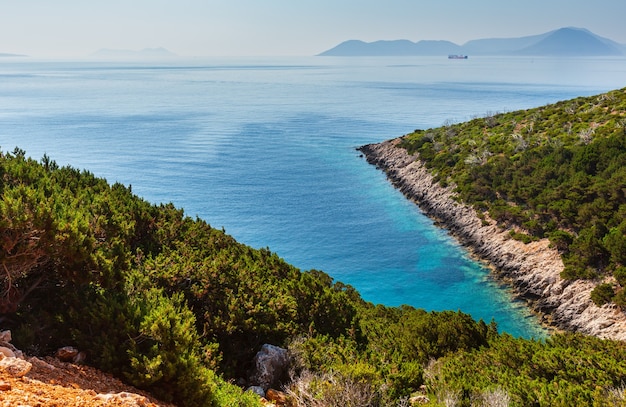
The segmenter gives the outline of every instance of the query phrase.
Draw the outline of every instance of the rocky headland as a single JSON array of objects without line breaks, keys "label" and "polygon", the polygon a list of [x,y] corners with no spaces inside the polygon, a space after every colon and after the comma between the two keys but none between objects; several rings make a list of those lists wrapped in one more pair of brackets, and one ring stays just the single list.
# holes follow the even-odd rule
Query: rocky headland
[{"label": "rocky headland", "polygon": [[626,314],[614,305],[597,306],[590,300],[590,293],[595,286],[594,282],[582,280],[571,281],[562,279],[560,274],[564,267],[561,257],[557,250],[551,247],[547,239],[526,244],[511,238],[508,230],[504,230],[487,216],[481,216],[471,207],[456,201],[453,186],[443,187],[437,183],[424,165],[416,156],[408,154],[406,150],[397,146],[401,139],[395,139],[376,144],[365,145],[359,148],[369,162],[384,171],[391,182],[409,199],[415,202],[425,214],[449,231],[479,259],[488,263],[497,277],[510,284],[516,295],[525,300],[533,310],[540,315],[544,325],[561,330],[574,331],[609,339],[626,340]]}]

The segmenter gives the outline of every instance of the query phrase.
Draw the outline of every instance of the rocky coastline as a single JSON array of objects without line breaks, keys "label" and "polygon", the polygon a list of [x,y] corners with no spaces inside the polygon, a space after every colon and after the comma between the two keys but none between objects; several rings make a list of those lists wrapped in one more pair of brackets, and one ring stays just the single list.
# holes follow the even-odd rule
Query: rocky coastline
[{"label": "rocky coastline", "polygon": [[510,284],[516,295],[523,299],[541,318],[544,325],[560,330],[578,332],[603,338],[626,340],[626,314],[614,305],[597,306],[590,300],[590,292],[595,286],[594,282],[580,280],[570,281],[561,278],[560,273],[563,269],[563,262],[557,250],[550,247],[547,239],[526,244],[511,238],[508,230],[503,230],[487,217],[480,217],[474,209],[457,201],[452,187],[443,187],[436,182],[420,160],[396,145],[402,140],[398,138],[380,143],[366,145],[359,148],[369,163],[384,171],[394,186],[420,207],[422,211],[457,238],[475,256],[490,265],[497,278]]}]

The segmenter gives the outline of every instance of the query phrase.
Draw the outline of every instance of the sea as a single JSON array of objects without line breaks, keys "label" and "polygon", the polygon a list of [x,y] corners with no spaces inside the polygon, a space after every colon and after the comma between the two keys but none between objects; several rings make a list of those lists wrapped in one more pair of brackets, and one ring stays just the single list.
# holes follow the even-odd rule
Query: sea
[{"label": "sea", "polygon": [[514,298],[509,287],[493,279],[487,267],[471,258],[464,247],[420,212],[419,208],[391,186],[382,172],[366,162],[355,148],[412,132],[501,112],[536,107],[571,98],[593,95],[626,86],[626,58],[471,57],[466,60],[450,60],[445,57],[312,57],[178,58],[158,61],[40,60],[29,58],[0,58],[0,148],[6,152],[18,147],[37,160],[45,154],[60,164],[87,170],[106,180],[131,186],[133,192],[151,203],[172,203],[191,217],[199,217],[254,248],[268,248],[301,270],[321,269],[337,280],[354,286],[367,301],[393,306],[405,304],[428,310],[460,310],[486,322],[496,321],[500,331],[527,338],[543,338],[548,334],[524,303]]}]

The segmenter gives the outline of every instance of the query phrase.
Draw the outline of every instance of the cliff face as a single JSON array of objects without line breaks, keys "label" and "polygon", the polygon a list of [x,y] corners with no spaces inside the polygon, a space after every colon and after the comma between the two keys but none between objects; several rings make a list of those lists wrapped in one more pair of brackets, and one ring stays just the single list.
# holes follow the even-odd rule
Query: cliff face
[{"label": "cliff face", "polygon": [[541,315],[545,323],[559,329],[579,332],[605,338],[626,340],[626,314],[612,304],[598,307],[590,300],[590,293],[595,284],[584,280],[570,281],[564,280],[559,276],[564,267],[559,253],[550,247],[547,239],[527,244],[511,239],[508,232],[501,229],[492,221],[480,219],[474,209],[456,201],[452,187],[444,188],[434,181],[432,176],[416,156],[409,155],[405,149],[397,147],[400,138],[377,144],[367,145],[359,148],[369,163],[375,165],[386,173],[390,181],[409,199],[417,203],[425,214],[439,222],[448,230],[476,256],[492,265],[498,277],[510,283],[520,297],[526,299],[531,307]]}]

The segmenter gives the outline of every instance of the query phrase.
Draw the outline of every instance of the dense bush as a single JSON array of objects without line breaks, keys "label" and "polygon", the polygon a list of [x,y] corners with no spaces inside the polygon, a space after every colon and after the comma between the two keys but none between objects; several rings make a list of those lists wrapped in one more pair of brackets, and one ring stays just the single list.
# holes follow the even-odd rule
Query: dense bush
[{"label": "dense bush", "polygon": [[[469,315],[458,312],[430,312],[406,306],[394,308],[364,304],[359,309],[359,334],[334,338],[323,336],[301,338],[291,344],[290,349],[295,356],[294,373],[295,379],[292,388],[301,398],[311,391],[310,386],[326,383],[326,392],[338,392],[342,394],[347,389],[371,396],[371,405],[390,405],[418,390],[424,382],[423,368],[431,360],[463,350],[477,349],[488,344],[488,338],[498,335],[495,324],[487,325],[482,321],[476,322]],[[367,387],[353,387],[359,383],[367,383]]]},{"label": "dense bush", "polygon": [[605,283],[597,285],[592,291],[591,296],[592,301],[598,306],[601,306],[612,301],[615,296],[615,293],[612,284]]},{"label": "dense bush", "polygon": [[544,342],[515,339],[507,335],[495,337],[490,341],[490,346],[468,351],[463,351],[444,357],[428,368],[426,384],[432,392],[452,391],[460,395],[459,405],[469,406],[472,400],[487,390],[501,389],[508,395],[512,406],[592,406],[624,405],[619,403],[610,404],[617,395],[624,402],[623,384],[626,380],[626,344],[573,334],[555,335]]},{"label": "dense bush", "polygon": [[260,345],[267,342],[282,345],[299,332],[336,335],[351,328],[360,297],[351,287],[335,283],[326,274],[316,271],[302,273],[266,249],[256,250],[240,244],[220,230],[213,229],[204,221],[187,217],[171,205],[151,205],[133,195],[130,189],[119,184],[111,185],[87,172],[67,167],[60,168],[46,157],[39,163],[26,157],[19,149],[0,157],[0,217],[2,288],[0,304],[4,322],[17,332],[16,342],[30,352],[49,353],[61,345],[75,344],[89,352],[92,364],[124,377],[132,383],[185,405],[208,405],[218,392],[214,369],[231,377],[243,376]]}]

